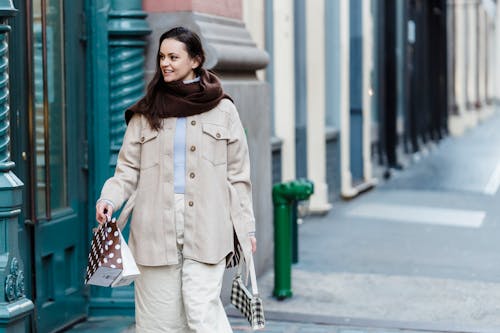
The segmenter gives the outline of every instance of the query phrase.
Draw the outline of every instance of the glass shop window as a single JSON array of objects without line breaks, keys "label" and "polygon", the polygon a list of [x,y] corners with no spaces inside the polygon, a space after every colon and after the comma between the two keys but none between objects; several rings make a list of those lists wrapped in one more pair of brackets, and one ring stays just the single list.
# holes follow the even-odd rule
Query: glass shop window
[{"label": "glass shop window", "polygon": [[66,126],[65,79],[64,26],[64,15],[63,0],[32,0],[32,60],[32,85],[33,109],[32,116],[35,151],[35,169],[36,187],[35,200],[37,219],[50,219],[53,212],[68,206],[67,179]]}]

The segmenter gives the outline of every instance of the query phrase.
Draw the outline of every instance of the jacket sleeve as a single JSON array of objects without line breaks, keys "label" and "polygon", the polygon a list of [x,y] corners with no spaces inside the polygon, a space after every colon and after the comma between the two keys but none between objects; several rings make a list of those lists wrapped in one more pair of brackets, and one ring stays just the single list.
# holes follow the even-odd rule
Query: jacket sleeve
[{"label": "jacket sleeve", "polygon": [[108,179],[103,186],[99,200],[106,199],[113,202],[115,211],[120,209],[124,201],[128,199],[135,190],[138,182],[140,166],[141,147],[140,143],[141,127],[140,115],[134,115],[130,121],[127,127],[117,161],[114,176]]},{"label": "jacket sleeve", "polygon": [[241,218],[246,227],[248,233],[255,233],[255,221],[252,200],[252,187],[250,177],[250,162],[248,146],[245,132],[242,125],[236,108],[232,105],[230,129],[230,138],[228,142],[227,155],[227,167],[228,181],[235,190],[241,210]]}]

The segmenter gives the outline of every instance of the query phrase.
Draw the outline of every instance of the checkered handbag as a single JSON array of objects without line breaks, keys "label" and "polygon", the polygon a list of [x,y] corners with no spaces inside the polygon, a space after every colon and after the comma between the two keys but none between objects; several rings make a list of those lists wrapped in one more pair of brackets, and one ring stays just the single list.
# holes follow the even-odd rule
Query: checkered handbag
[{"label": "checkered handbag", "polygon": [[265,320],[262,300],[259,295],[256,280],[255,269],[252,256],[250,258],[250,276],[252,288],[252,292],[249,291],[242,278],[242,272],[243,260],[240,260],[240,264],[238,266],[238,272],[233,280],[231,294],[231,302],[247,319],[254,330],[265,328]]}]

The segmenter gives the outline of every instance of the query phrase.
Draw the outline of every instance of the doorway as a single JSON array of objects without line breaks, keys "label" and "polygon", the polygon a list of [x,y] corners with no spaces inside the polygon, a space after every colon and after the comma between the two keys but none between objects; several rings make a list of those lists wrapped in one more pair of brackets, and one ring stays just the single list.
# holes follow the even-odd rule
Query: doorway
[{"label": "doorway", "polygon": [[11,68],[23,69],[26,76],[23,82],[13,82],[12,87],[23,87],[12,92],[25,98],[13,96],[12,103],[16,121],[12,123],[12,157],[17,166],[16,173],[25,184],[20,229],[20,247],[27,274],[26,283],[28,296],[35,304],[31,330],[42,333],[60,330],[87,316],[87,298],[83,282],[87,252],[87,208],[87,178],[85,148],[86,125],[85,92],[85,49],[82,16],[84,9],[83,0],[64,1],[60,0],[29,0],[15,4],[19,17],[16,22],[24,22],[22,41],[15,40],[15,48],[11,39]]}]

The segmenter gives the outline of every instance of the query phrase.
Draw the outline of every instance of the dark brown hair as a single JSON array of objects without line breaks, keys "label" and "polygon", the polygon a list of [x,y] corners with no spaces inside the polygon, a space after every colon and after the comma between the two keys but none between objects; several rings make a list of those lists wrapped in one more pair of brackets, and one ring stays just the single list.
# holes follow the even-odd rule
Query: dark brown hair
[{"label": "dark brown hair", "polygon": [[205,55],[200,38],[195,32],[183,27],[175,27],[162,34],[159,40],[158,49],[156,56],[156,71],[152,79],[148,85],[145,96],[136,104],[130,109],[133,111],[143,113],[146,117],[152,128],[157,129],[161,129],[161,115],[167,114],[166,108],[167,104],[163,103],[160,94],[160,88],[165,85],[160,65],[160,47],[162,42],[166,39],[171,38],[183,43],[190,58],[198,58],[199,66],[193,70],[197,76],[200,76],[205,60]]}]

